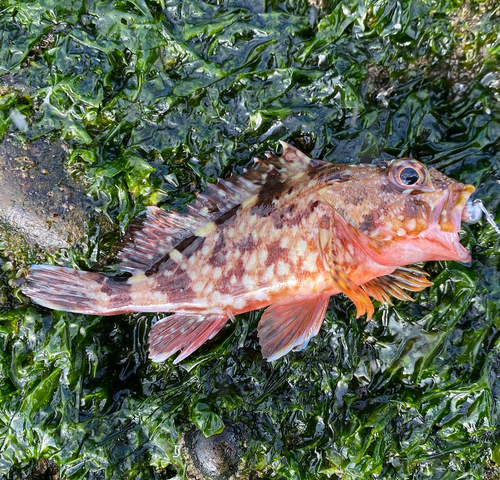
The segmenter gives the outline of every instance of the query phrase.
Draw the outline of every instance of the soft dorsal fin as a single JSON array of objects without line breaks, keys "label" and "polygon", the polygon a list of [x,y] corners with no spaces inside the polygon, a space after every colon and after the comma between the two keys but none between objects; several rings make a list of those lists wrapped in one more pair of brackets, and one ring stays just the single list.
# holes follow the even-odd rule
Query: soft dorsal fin
[{"label": "soft dorsal fin", "polygon": [[281,156],[266,154],[267,159],[256,159],[257,168],[246,170],[242,175],[233,175],[227,179],[218,179],[217,184],[208,184],[203,193],[198,194],[196,201],[189,205],[184,213],[173,211],[167,212],[157,207],[147,207],[146,212],[132,222],[122,242],[123,246],[117,257],[123,270],[133,273],[137,273],[146,271],[165,255],[169,253],[181,242],[195,233],[198,229],[215,220],[256,193],[270,178],[285,177],[307,169],[315,162],[291,145],[281,141],[283,152]]},{"label": "soft dorsal fin", "polygon": [[121,269],[134,274],[146,271],[166,254],[186,238],[192,235],[191,231],[186,229],[190,223],[186,221],[186,228],[180,228],[181,222],[177,221],[177,217],[166,212],[158,207],[149,206],[143,214],[132,221],[122,241],[122,247],[117,256]]}]

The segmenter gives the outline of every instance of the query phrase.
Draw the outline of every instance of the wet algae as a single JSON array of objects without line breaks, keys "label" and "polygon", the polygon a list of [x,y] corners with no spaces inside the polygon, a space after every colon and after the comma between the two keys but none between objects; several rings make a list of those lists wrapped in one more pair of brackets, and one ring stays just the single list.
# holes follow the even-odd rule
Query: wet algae
[{"label": "wet algae", "polygon": [[[127,223],[147,205],[181,209],[209,182],[250,165],[252,156],[277,149],[278,139],[290,140],[318,159],[353,163],[377,161],[411,155],[461,181],[474,184],[489,210],[499,213],[500,119],[500,12],[496,2],[349,0],[344,2],[266,1],[65,0],[5,1],[0,1],[0,136],[19,143],[63,139],[68,148],[66,170],[84,183],[94,212],[103,212],[115,226],[114,233],[103,235],[88,217],[85,235],[77,245],[47,255],[49,262],[113,274],[118,270],[110,258]],[[472,252],[472,266],[441,262],[426,263],[435,285],[415,296],[415,302],[377,307],[372,321],[356,320],[353,305],[340,295],[332,299],[322,331],[305,350],[269,364],[262,359],[255,332],[260,312],[243,315],[181,365],[153,364],[147,359],[147,336],[156,315],[135,314],[104,318],[49,311],[32,304],[20,291],[20,278],[31,257],[13,255],[5,238],[0,241],[0,475],[9,478],[126,478],[149,479],[183,478],[187,473],[180,440],[195,427],[208,436],[220,433],[226,423],[246,431],[239,476],[293,479],[347,478],[419,479],[498,478],[500,458],[500,253],[499,238],[488,224],[481,223],[463,230],[463,242]]]}]

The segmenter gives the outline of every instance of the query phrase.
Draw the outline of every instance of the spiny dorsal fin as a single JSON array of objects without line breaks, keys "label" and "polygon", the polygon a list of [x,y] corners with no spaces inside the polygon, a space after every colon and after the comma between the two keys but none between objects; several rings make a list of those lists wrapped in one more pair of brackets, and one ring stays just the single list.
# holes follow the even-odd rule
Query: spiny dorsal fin
[{"label": "spiny dorsal fin", "polygon": [[264,186],[270,177],[286,177],[307,169],[311,166],[313,161],[299,150],[282,141],[283,151],[281,156],[266,154],[266,159],[256,159],[257,167],[246,171],[240,175],[233,175],[227,179],[218,179],[217,184],[208,184],[203,193],[197,195],[197,200],[187,207],[186,212],[181,213],[175,211],[167,212],[157,207],[148,207],[143,215],[134,220],[128,230],[122,243],[123,246],[117,257],[123,270],[133,273],[145,272],[159,260],[169,253],[181,242],[192,235],[199,229],[221,216],[253,195]]}]

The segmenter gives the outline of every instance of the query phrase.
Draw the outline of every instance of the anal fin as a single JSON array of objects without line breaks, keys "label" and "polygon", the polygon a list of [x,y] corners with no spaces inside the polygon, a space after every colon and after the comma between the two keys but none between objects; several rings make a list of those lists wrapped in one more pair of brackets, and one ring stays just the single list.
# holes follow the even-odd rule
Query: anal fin
[{"label": "anal fin", "polygon": [[228,314],[214,315],[188,314],[175,314],[160,321],[154,325],[150,333],[149,340],[149,355],[152,361],[157,362],[161,362],[167,359],[177,351],[181,351],[180,355],[174,360],[174,364],[178,363],[190,355],[202,345],[206,341],[214,337],[228,321]]},{"label": "anal fin", "polygon": [[258,334],[262,349],[263,356],[269,361],[276,360],[292,350],[300,350],[307,344],[308,340],[317,334],[323,321],[330,296],[326,294],[320,294],[303,300],[286,303],[278,303],[270,306],[263,314],[258,326]]}]

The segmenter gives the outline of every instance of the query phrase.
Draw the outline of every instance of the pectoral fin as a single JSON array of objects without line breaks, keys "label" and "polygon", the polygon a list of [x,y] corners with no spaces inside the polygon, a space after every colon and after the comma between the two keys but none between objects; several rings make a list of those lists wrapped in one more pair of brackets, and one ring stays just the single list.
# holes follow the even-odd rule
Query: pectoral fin
[{"label": "pectoral fin", "polygon": [[292,350],[300,350],[307,344],[308,340],[317,334],[323,321],[330,295],[320,294],[300,301],[296,301],[288,303],[278,303],[270,306],[264,313],[258,325],[258,334],[262,349],[263,356],[269,361],[276,360]]},{"label": "pectoral fin", "polygon": [[391,274],[373,279],[361,286],[366,293],[375,299],[382,302],[392,304],[390,296],[403,300],[414,301],[404,290],[414,291],[415,292],[420,291],[434,284],[425,278],[429,275],[424,271],[417,267],[413,266],[411,267],[401,267],[397,269]]},{"label": "pectoral fin", "polygon": [[[320,229],[319,236],[319,248],[326,267],[328,268],[335,287],[351,299],[355,305],[357,310],[357,318],[367,313],[367,322],[374,313],[374,308],[370,299],[365,291],[350,279],[349,273],[355,270],[358,266],[356,259],[354,256],[359,246],[357,245],[358,237],[354,236],[349,224],[339,215],[335,212],[333,218],[333,223],[330,230]],[[374,244],[372,248],[377,248]]]}]

